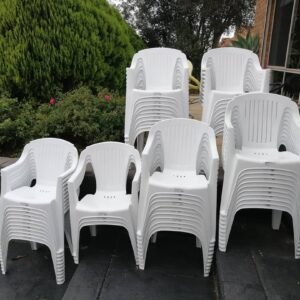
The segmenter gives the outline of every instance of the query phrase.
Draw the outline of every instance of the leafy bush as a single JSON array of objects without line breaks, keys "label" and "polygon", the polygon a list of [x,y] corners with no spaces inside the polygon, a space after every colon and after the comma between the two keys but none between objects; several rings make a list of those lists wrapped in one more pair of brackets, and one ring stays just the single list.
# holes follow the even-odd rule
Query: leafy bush
[{"label": "leafy bush", "polygon": [[31,129],[34,124],[34,102],[30,101],[23,103],[19,103],[17,99],[13,99],[3,96],[0,99],[0,155],[5,155],[12,154],[19,150],[28,140],[32,139]]},{"label": "leafy bush", "polygon": [[235,47],[247,49],[252,51],[257,54],[259,53],[259,36],[258,34],[254,35],[251,35],[251,33],[249,29],[246,36],[243,36],[238,34],[237,36],[237,40],[236,40],[231,43],[233,47]]},{"label": "leafy bush", "polygon": [[27,101],[24,103],[18,103],[17,99],[12,99],[5,97],[0,98],[0,147],[1,151],[0,155],[15,155],[21,152],[26,143],[33,139],[44,137],[55,137],[62,138],[71,142],[80,150],[91,144],[106,141],[123,141],[124,115],[124,98],[116,94],[110,93],[105,89],[102,90],[95,96],[88,87],[81,87],[81,88],[71,91],[63,95],[54,105],[49,104],[39,104],[34,101]]},{"label": "leafy bush", "polygon": [[70,90],[81,84],[91,87],[101,85],[114,90],[119,90],[123,88],[125,83],[125,68],[129,64],[134,53],[143,47],[143,43],[131,28],[124,21],[117,10],[108,4],[106,0],[37,0],[33,1],[13,0],[2,0],[0,6],[0,90],[7,91],[12,97],[23,98],[35,98],[44,101],[60,91],[65,92]]}]

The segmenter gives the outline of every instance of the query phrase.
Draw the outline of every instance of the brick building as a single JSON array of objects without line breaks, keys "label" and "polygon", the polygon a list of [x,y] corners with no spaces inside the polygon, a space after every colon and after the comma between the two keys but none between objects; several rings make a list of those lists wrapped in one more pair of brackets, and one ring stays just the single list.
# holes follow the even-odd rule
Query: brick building
[{"label": "brick building", "polygon": [[259,34],[260,40],[260,50],[259,55],[262,66],[273,70],[273,82],[284,84],[283,92],[291,96],[296,100],[299,100],[300,82],[300,0],[256,0],[256,14],[255,23],[253,31]]}]

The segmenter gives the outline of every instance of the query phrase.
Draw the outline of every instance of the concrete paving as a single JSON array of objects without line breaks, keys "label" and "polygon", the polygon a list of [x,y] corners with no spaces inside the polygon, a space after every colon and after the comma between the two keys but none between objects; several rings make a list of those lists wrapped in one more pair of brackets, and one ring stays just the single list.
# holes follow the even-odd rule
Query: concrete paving
[{"label": "concrete paving", "polygon": [[234,222],[226,253],[216,251],[216,266],[221,298],[227,299],[300,299],[300,260],[294,260],[294,252],[293,231],[291,225],[291,220],[288,215],[284,215],[284,219],[278,232],[271,229],[271,211],[265,210],[245,210],[238,213]]}]

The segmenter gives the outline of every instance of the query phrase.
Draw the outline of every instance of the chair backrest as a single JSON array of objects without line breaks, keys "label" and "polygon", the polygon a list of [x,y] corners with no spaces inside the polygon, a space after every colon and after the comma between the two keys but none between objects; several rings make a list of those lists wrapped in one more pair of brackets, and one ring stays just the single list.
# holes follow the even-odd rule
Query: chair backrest
[{"label": "chair backrest", "polygon": [[278,139],[282,124],[282,120],[285,113],[293,112],[297,111],[297,105],[287,97],[274,94],[262,93],[248,93],[234,98],[228,105],[226,111],[226,115],[230,116],[231,122],[235,128],[236,136],[236,145],[240,150],[242,147],[251,148],[278,148]]},{"label": "chair backrest", "polygon": [[239,48],[231,47],[226,47],[222,48],[218,48],[207,51],[203,56],[201,64],[201,69],[210,67],[212,72],[213,89],[226,91],[230,91],[243,90],[245,74],[247,67],[247,63],[259,63],[258,56],[249,50]]},{"label": "chair backrest", "polygon": [[61,139],[53,138],[42,138],[30,142],[26,147],[29,152],[31,163],[36,180],[37,184],[48,185],[56,185],[58,176],[71,167],[74,160],[77,160],[78,155],[77,150],[71,143]]},{"label": "chair backrest", "polygon": [[[135,66],[137,64],[142,65],[142,69],[144,70],[144,73],[146,85],[145,89],[173,89],[174,81],[174,74],[178,68],[178,64],[182,64],[187,66],[187,60],[186,55],[179,50],[168,48],[150,48],[139,51],[135,54],[132,60],[131,66]],[[178,74],[178,76],[183,76],[183,74]]]},{"label": "chair backrest", "polygon": [[149,135],[159,138],[160,142],[162,145],[163,153],[164,169],[180,170],[185,171],[196,171],[200,146],[200,144],[205,135],[214,136],[213,129],[203,122],[189,119],[179,118],[175,118],[173,119],[161,121],[155,124],[151,129]]},{"label": "chair backrest", "polygon": [[117,142],[102,142],[104,143],[99,143],[89,146],[81,153],[81,157],[86,160],[87,163],[91,163],[93,168],[96,180],[96,187],[98,191],[126,191],[126,184],[128,172],[130,167],[131,163],[135,164],[138,158],[140,159],[138,151],[134,147],[130,145]]}]

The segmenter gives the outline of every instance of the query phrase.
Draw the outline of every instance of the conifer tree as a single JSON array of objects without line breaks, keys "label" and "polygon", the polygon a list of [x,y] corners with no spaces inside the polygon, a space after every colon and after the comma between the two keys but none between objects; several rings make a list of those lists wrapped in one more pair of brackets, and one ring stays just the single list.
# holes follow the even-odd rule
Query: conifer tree
[{"label": "conifer tree", "polygon": [[104,0],[33,0],[29,1],[23,0],[1,0],[0,5],[0,90],[8,92],[12,97],[25,98],[32,97],[42,100],[48,99],[59,91],[67,91],[81,84],[87,85],[91,87],[101,86],[116,90],[122,89],[125,84],[125,69],[130,63],[133,54],[143,46],[143,42],[121,17],[118,11]]}]

